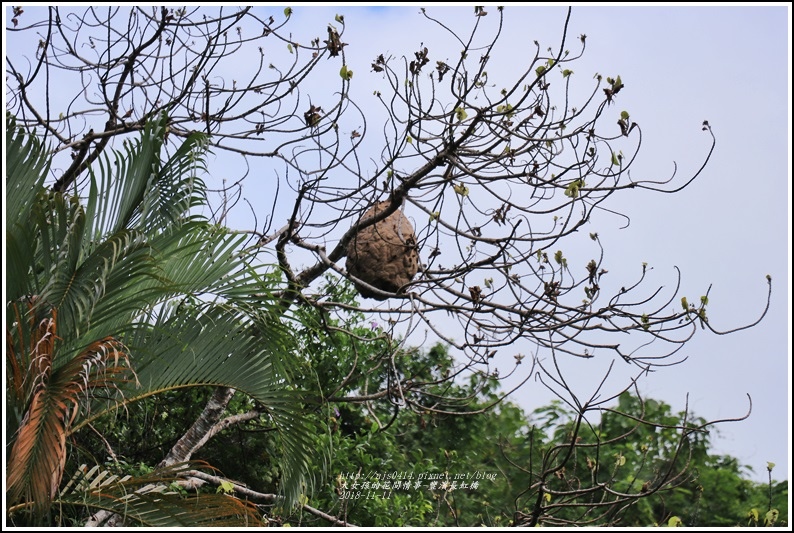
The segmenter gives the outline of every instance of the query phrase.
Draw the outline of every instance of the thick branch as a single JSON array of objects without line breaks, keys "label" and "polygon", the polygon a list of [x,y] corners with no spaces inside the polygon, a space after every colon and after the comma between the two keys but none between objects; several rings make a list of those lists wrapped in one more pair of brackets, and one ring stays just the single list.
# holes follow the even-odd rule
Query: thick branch
[{"label": "thick branch", "polygon": [[213,435],[218,431],[217,427],[229,402],[236,392],[233,388],[219,387],[213,391],[213,395],[207,403],[202,413],[194,423],[172,448],[158,466],[168,466],[189,460],[193,453],[199,448]]},{"label": "thick branch", "polygon": [[[242,485],[226,479],[217,476],[213,476],[199,471],[187,471],[184,476],[199,478],[220,487],[222,483],[231,483],[235,492],[252,500],[269,504],[276,503],[282,500],[277,494],[260,493]],[[307,504],[302,504],[301,509],[330,523],[335,526],[356,527],[355,525],[312,507]]]}]

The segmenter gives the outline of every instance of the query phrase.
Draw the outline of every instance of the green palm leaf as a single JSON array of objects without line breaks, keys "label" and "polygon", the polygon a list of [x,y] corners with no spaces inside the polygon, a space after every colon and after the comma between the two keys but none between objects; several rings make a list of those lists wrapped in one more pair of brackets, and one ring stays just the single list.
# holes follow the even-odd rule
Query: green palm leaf
[{"label": "green palm leaf", "polygon": [[6,219],[6,292],[8,300],[16,300],[30,293],[28,289],[29,272],[33,251],[29,245],[33,238],[33,229],[29,223],[28,217],[48,171],[49,163],[46,152],[34,137],[26,135],[24,131],[16,126],[16,122],[11,115],[7,115],[6,138],[6,154],[14,154],[18,157],[6,157],[5,215]]},{"label": "green palm leaf", "polygon": [[126,141],[123,151],[113,151],[113,159],[107,154],[99,160],[98,174],[92,171],[88,206],[89,218],[95,221],[91,231],[95,235],[111,234],[124,228],[138,228],[150,234],[159,233],[181,223],[187,216],[190,208],[204,203],[204,183],[198,176],[199,171],[205,170],[204,159],[208,137],[198,132],[189,135],[173,156],[161,164],[162,137],[167,127],[167,118],[163,116],[147,125],[140,140]]},{"label": "green palm leaf", "polygon": [[78,470],[58,497],[58,505],[72,505],[78,507],[86,507],[94,511],[108,511],[123,516],[126,524],[150,527],[238,527],[242,525],[261,526],[261,517],[255,505],[225,494],[197,493],[186,497],[170,488],[171,483],[180,480],[185,472],[207,465],[185,463],[155,470],[147,475],[119,477],[99,467],[88,469],[85,465]]},{"label": "green palm leaf", "polygon": [[[6,152],[21,155],[12,160],[6,159],[6,221],[7,227],[22,224],[35,199],[37,188],[42,185],[49,167],[49,160],[45,149],[33,135],[27,135],[23,128],[18,127],[13,116],[7,114],[6,123]],[[7,177],[14,177],[10,181]]]},{"label": "green palm leaf", "polygon": [[[14,204],[24,211],[6,233],[15,259],[13,270],[24,279],[15,286],[15,304],[7,300],[7,308],[16,310],[7,321],[10,417],[7,426],[9,456],[8,499],[11,504],[31,502],[41,517],[58,486],[64,463],[65,438],[97,417],[152,394],[183,387],[215,385],[234,388],[252,396],[263,406],[283,443],[283,491],[289,505],[295,502],[304,490],[314,445],[300,393],[289,384],[288,369],[295,364],[288,333],[269,309],[267,276],[251,266],[241,252],[243,239],[191,213],[191,208],[205,204],[204,184],[196,175],[203,167],[206,136],[194,134],[163,164],[159,157],[168,118],[164,117],[147,125],[140,141],[128,142],[112,161],[104,157],[90,177],[84,206],[77,193],[49,193],[43,187],[44,156],[35,142],[25,142],[23,134],[10,135],[6,155],[10,167],[20,171],[7,177]],[[46,354],[37,353],[37,324],[46,319],[53,325]],[[153,502],[142,496],[136,505]]]},{"label": "green palm leaf", "polygon": [[96,403],[92,408],[92,415],[83,424],[125,404],[159,393],[187,386],[210,385],[234,388],[250,396],[261,404],[281,438],[283,449],[283,492],[289,505],[296,502],[302,492],[311,459],[316,453],[314,446],[314,428],[307,422],[309,413],[301,393],[290,386],[281,368],[299,364],[290,349],[291,338],[288,330],[271,317],[242,320],[240,314],[230,306],[205,303],[166,306],[154,312],[143,322],[153,327],[139,329],[124,339],[132,354],[138,383],[130,382],[120,388],[118,397],[103,405]]}]

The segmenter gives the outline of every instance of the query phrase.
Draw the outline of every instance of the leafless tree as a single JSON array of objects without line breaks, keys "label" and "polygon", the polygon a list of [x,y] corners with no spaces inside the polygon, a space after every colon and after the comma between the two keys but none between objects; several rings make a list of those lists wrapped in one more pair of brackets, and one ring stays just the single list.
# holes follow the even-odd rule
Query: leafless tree
[{"label": "leafless tree", "polygon": [[[677,279],[672,290],[648,286],[644,264],[633,279],[610,281],[605,250],[588,224],[599,211],[610,211],[612,197],[641,189],[674,194],[690,184],[708,163],[716,141],[707,121],[698,134],[706,137],[701,168],[660,180],[629,175],[642,143],[642,127],[614,104],[629,87],[619,76],[596,75],[585,99],[574,101],[572,67],[586,50],[586,35],[569,36],[570,9],[557,43],[547,49],[538,42],[520,58],[512,58],[512,79],[497,87],[487,73],[499,58],[496,50],[506,19],[502,8],[476,8],[469,32],[458,31],[421,9],[421,14],[462,51],[454,60],[442,60],[426,45],[397,58],[372,48],[371,75],[380,78],[379,111],[370,113],[353,100],[350,87],[366,74],[346,62],[345,19],[340,14],[324,28],[300,28],[300,37],[291,34],[292,10],[274,11],[268,8],[92,8],[15,8],[7,32],[7,110],[59,153],[50,183],[54,191],[80,190],[89,168],[107,150],[140,131],[149,120],[167,111],[171,142],[199,129],[210,134],[213,152],[243,169],[233,183],[224,178],[215,216],[221,224],[257,190],[268,190],[254,207],[249,253],[266,261],[274,253],[284,280],[283,307],[316,306],[331,314],[352,307],[317,290],[325,275],[350,278],[369,298],[360,308],[388,326],[383,331],[398,351],[401,340],[424,328],[460,351],[460,365],[444,379],[470,374],[490,376],[499,371],[494,362],[520,342],[535,357],[617,358],[641,372],[677,361],[673,356],[700,328],[722,335],[707,319],[708,292],[699,302],[679,301]],[[418,255],[417,272],[408,283],[389,289],[352,275],[344,262],[359,235],[397,213],[413,220],[413,234],[397,243],[397,249]],[[224,410],[234,391],[219,388],[202,416],[165,459],[168,464],[188,459],[224,420]],[[402,408],[417,408],[423,384],[396,369],[388,388],[337,401],[397,401]],[[564,378],[529,364],[560,392],[568,388]],[[466,399],[436,397],[433,409],[444,412]],[[365,213],[379,200],[383,208],[369,216]],[[210,173],[227,174],[228,168],[210,168]],[[366,381],[351,368],[350,379]],[[324,88],[311,94],[312,83]]]}]

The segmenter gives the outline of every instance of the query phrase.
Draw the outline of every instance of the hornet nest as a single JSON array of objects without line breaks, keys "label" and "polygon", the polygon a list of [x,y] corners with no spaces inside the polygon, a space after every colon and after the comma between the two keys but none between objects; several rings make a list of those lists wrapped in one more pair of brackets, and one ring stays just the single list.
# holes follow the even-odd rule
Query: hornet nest
[{"label": "hornet nest", "polygon": [[[398,293],[402,287],[410,282],[418,271],[418,257],[415,234],[412,226],[402,210],[398,209],[386,218],[359,231],[348,244],[346,266],[348,273],[352,276],[355,287],[363,297],[384,300],[389,297],[374,293],[356,280],[360,280],[385,292]],[[382,201],[371,207],[359,221],[378,215],[390,205],[391,201]]]}]

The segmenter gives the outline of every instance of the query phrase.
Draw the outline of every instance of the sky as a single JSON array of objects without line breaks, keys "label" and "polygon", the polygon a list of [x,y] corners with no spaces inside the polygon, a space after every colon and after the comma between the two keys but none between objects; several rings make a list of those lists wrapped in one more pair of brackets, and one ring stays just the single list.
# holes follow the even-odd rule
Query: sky
[{"label": "sky", "polygon": [[[699,334],[679,354],[688,360],[642,379],[639,390],[649,397],[667,402],[678,412],[688,406],[698,416],[708,419],[739,418],[748,412],[750,395],[753,409],[748,420],[720,425],[712,440],[716,452],[733,456],[753,470],[753,478],[765,482],[767,461],[775,462],[774,478],[788,478],[790,450],[791,270],[791,133],[790,10],[784,7],[574,7],[568,34],[572,44],[580,34],[588,35],[585,56],[570,67],[589,90],[593,74],[620,74],[626,86],[617,104],[643,125],[643,144],[633,175],[662,179],[670,176],[676,162],[681,181],[700,167],[711,140],[701,129],[702,120],[708,120],[718,141],[713,157],[701,176],[689,187],[672,196],[639,192],[609,205],[632,219],[627,229],[623,218],[603,216],[597,228],[611,268],[647,262],[653,268],[650,279],[660,285],[673,283],[676,265],[682,272],[682,293],[695,299],[710,287],[710,324],[725,331],[757,320],[767,296],[766,274],[773,276],[773,291],[769,315],[756,327],[726,336]],[[346,61],[355,74],[352,85],[364,106],[380,77],[369,68],[377,52],[410,57],[423,43],[443,58],[445,43],[451,58],[455,53],[418,14],[419,7],[336,8],[294,7],[298,23],[313,28],[341,13],[345,18]],[[525,54],[532,54],[532,41],[557,47],[567,10],[562,6],[531,7],[508,6],[503,36],[504,74]],[[592,376],[602,374],[608,362],[576,361],[567,369],[574,390],[583,396],[594,388]],[[469,28],[473,18],[473,7],[450,8],[426,7],[429,13],[455,28]],[[528,411],[547,403],[553,396],[529,383],[512,397]],[[625,385],[625,374],[617,373],[612,390]],[[495,80],[500,63],[489,65],[489,73]]]},{"label": "sky", "polygon": [[[571,66],[584,94],[592,88],[594,74],[620,75],[626,87],[616,103],[642,125],[643,145],[633,171],[635,177],[667,178],[677,163],[680,180],[696,171],[710,147],[710,138],[700,127],[708,119],[718,143],[712,158],[699,179],[678,194],[662,195],[638,191],[617,198],[609,206],[630,218],[604,215],[596,221],[611,273],[618,275],[646,261],[651,267],[649,284],[666,285],[675,280],[675,266],[682,271],[681,291],[695,301],[710,286],[710,324],[723,331],[756,321],[766,302],[766,274],[773,278],[773,292],[769,313],[758,326],[722,337],[701,332],[678,354],[688,360],[642,378],[640,392],[682,411],[687,403],[697,416],[708,419],[738,418],[748,411],[748,394],[753,400],[749,419],[721,425],[712,441],[716,453],[729,454],[753,469],[752,478],[765,482],[767,461],[775,462],[774,479],[790,478],[791,434],[791,149],[791,8],[778,5],[746,7],[731,6],[713,7],[669,6],[600,7],[574,6],[568,31],[570,47],[577,50],[578,35],[587,34],[586,55]],[[296,39],[325,38],[324,28],[338,14],[345,15],[345,59],[355,74],[350,89],[366,116],[377,116],[372,90],[383,87],[381,76],[369,67],[378,53],[409,57],[424,44],[438,57],[454,58],[459,49],[418,15],[419,7],[294,6],[292,27]],[[567,12],[563,5],[525,6],[509,5],[500,48],[501,57],[488,68],[493,78],[508,77],[515,62],[534,52],[533,39],[543,46],[557,47]],[[586,396],[609,361],[574,361],[567,368],[575,392]],[[454,28],[469,28],[473,22],[473,6],[451,7],[423,4],[431,14]],[[547,404],[551,395],[529,382],[512,399],[528,410]],[[210,160],[210,170],[219,169],[233,177],[246,171],[226,168],[222,155]],[[306,90],[319,102],[327,86],[309,83]],[[250,220],[244,214],[228,219],[231,226],[250,227]],[[625,384],[626,375],[617,372],[611,385],[616,390]],[[279,15],[284,7],[261,7],[263,13]],[[244,191],[253,201],[262,192],[255,187]],[[378,124],[370,124],[372,137],[378,137]]]}]

